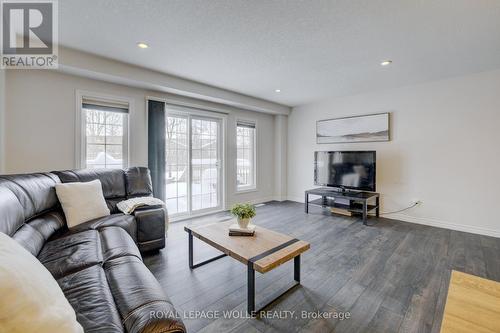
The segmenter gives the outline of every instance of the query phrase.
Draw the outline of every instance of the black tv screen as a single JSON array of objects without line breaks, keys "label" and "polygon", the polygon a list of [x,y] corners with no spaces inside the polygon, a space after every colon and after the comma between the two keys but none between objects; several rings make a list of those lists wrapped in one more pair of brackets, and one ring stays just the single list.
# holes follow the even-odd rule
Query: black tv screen
[{"label": "black tv screen", "polygon": [[336,187],[341,188],[368,191],[376,191],[376,151],[318,151],[313,155],[315,156],[314,163],[314,181],[315,185]]}]

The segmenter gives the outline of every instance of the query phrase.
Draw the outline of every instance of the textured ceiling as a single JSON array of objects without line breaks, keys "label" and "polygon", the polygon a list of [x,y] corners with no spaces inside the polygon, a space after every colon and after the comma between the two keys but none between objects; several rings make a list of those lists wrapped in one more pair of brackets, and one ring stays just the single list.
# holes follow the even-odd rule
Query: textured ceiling
[{"label": "textured ceiling", "polygon": [[[352,94],[412,84],[492,69],[500,67],[500,0],[330,0],[326,1],[314,0],[178,0],[150,1],[114,0],[59,0],[60,43],[66,46],[261,98],[291,106],[299,105],[330,97]],[[136,47],[137,41],[145,41],[151,46],[144,51]],[[379,63],[385,59],[393,59],[393,66],[381,67]],[[274,93],[279,88],[281,93]]]}]

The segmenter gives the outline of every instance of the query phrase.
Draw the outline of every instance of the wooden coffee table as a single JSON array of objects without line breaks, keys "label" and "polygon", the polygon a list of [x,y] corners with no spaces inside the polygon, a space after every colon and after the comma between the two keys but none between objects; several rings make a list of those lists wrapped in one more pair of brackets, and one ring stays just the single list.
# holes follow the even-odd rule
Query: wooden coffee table
[{"label": "wooden coffee table", "polygon": [[[300,283],[300,255],[310,248],[310,244],[292,237],[257,226],[254,237],[236,236],[228,236],[228,230],[229,226],[234,221],[229,221],[200,226],[184,227],[185,231],[188,233],[189,245],[189,267],[193,269],[226,256],[229,256],[247,265],[248,278],[247,287],[248,296],[247,301],[247,309],[248,313],[253,315],[264,308],[272,301]],[[255,308],[255,271],[261,273],[265,273],[294,258],[294,278],[295,282],[292,286],[256,311]],[[195,264],[193,262],[193,236],[223,252],[223,254]]]},{"label": "wooden coffee table", "polygon": [[441,329],[440,333],[454,333],[483,332],[487,333],[492,332],[500,332],[500,283],[495,281],[456,271],[453,270],[451,276]]}]

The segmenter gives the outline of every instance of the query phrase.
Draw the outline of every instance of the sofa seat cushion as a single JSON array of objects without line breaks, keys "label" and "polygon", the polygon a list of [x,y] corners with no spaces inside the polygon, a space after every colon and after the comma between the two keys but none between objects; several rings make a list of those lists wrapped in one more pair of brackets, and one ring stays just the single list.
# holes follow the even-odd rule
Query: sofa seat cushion
[{"label": "sofa seat cushion", "polygon": [[104,262],[116,258],[126,256],[132,256],[136,257],[142,261],[141,255],[136,245],[133,240],[130,236],[124,229],[117,227],[105,227],[99,230],[101,240],[101,244]]},{"label": "sofa seat cushion", "polygon": [[79,232],[85,230],[98,230],[102,228],[113,226],[119,227],[126,231],[130,235],[134,241],[136,241],[137,229],[135,217],[131,215],[126,215],[122,213],[114,214],[86,222],[71,229],[68,233],[72,233]]},{"label": "sofa seat cushion", "polygon": [[94,230],[88,230],[82,232],[70,234],[60,238],[47,242],[40,252],[38,259],[43,263],[56,279],[94,265],[101,265],[103,261],[100,239],[98,231]]},{"label": "sofa seat cushion", "polygon": [[66,297],[76,312],[77,316],[77,320],[83,327],[86,332],[123,332],[123,326],[107,281],[104,271],[101,266],[93,266],[68,275],[57,280]]},{"label": "sofa seat cushion", "polygon": [[0,232],[0,332],[5,333],[27,332],[48,333],[54,332],[67,333],[83,333],[83,329],[77,321],[75,312],[56,281],[45,267],[30,253],[10,237]]}]

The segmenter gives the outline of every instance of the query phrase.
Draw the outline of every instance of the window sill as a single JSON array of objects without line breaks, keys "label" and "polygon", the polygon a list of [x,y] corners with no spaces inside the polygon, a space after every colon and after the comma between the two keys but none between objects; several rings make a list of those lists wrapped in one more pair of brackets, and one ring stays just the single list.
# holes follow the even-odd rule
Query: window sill
[{"label": "window sill", "polygon": [[256,192],[259,190],[255,187],[251,188],[246,188],[238,189],[236,190],[236,194],[242,194],[247,193]]}]

